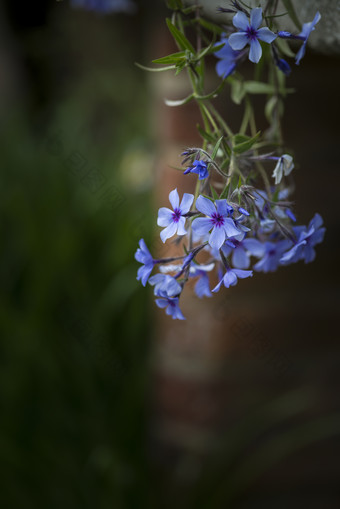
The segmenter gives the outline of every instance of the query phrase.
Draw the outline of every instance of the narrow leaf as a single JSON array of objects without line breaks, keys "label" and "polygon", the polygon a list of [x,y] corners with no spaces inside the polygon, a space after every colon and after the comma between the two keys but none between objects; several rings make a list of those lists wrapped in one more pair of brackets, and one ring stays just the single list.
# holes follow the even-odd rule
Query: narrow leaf
[{"label": "narrow leaf", "polygon": [[293,4],[291,0],[282,0],[285,7],[291,19],[294,23],[300,32],[302,29],[302,27],[300,22],[296,14]]},{"label": "narrow leaf", "polygon": [[188,49],[191,53],[195,54],[195,51],[193,47],[186,37],[181,33],[171,21],[170,19],[166,19],[166,22],[169,29],[176,41],[179,47],[183,50]]},{"label": "narrow leaf", "polygon": [[211,159],[214,160],[216,156],[221,143],[223,139],[223,135],[222,137],[220,137],[215,146],[211,155]]},{"label": "narrow leaf", "polygon": [[187,103],[194,98],[194,94],[192,94],[181,100],[171,100],[165,99],[164,101],[166,105],[171,107],[175,107],[183,105]]},{"label": "narrow leaf", "polygon": [[152,68],[144,66],[136,62],[135,65],[141,69],[144,70],[154,72],[162,72],[176,69],[176,66],[174,65],[158,68]]},{"label": "narrow leaf", "polygon": [[[235,153],[240,154],[245,152],[251,148],[258,140],[260,136],[261,132],[260,130],[255,136],[249,139],[242,141],[235,145],[234,144],[233,150]],[[243,136],[241,135],[237,135],[233,138],[236,139],[241,139],[237,137],[239,136]]]}]

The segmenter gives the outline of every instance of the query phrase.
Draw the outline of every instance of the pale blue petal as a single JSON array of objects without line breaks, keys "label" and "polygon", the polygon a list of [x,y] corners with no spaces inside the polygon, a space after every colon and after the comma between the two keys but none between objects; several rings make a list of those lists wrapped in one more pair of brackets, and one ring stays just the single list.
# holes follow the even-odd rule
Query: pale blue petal
[{"label": "pale blue petal", "polygon": [[165,299],[156,299],[155,301],[156,305],[160,308],[166,308],[164,307],[168,306],[168,301]]},{"label": "pale blue petal", "polygon": [[248,277],[252,277],[253,275],[253,271],[251,270],[244,270],[234,269],[233,271],[237,277],[238,278],[243,279]]},{"label": "pale blue petal", "polygon": [[220,249],[222,246],[225,240],[225,232],[223,228],[214,226],[214,227],[209,238],[209,245],[214,249]]},{"label": "pale blue petal", "polygon": [[177,188],[170,192],[169,196],[169,200],[174,210],[179,208],[179,197],[177,189]]},{"label": "pale blue petal", "polygon": [[232,257],[232,262],[233,266],[239,269],[246,269],[250,266],[250,261],[249,257],[243,247],[238,247],[233,250]]},{"label": "pale blue petal", "polygon": [[216,72],[218,76],[222,78],[226,78],[231,74],[232,74],[236,67],[236,65],[234,61],[220,60],[216,65]]},{"label": "pale blue petal", "polygon": [[223,216],[227,216],[228,214],[228,205],[226,200],[224,199],[220,199],[222,200],[216,200],[215,202],[216,208],[218,213]]},{"label": "pale blue petal", "polygon": [[181,217],[178,222],[177,225],[177,234],[181,236],[182,235],[186,235],[187,232],[185,228],[185,220],[187,220],[183,217]]},{"label": "pale blue petal", "polygon": [[295,57],[296,65],[299,65],[300,62],[303,57],[304,57],[306,49],[306,40],[302,45]]},{"label": "pale blue petal", "polygon": [[194,195],[188,193],[184,193],[183,196],[180,206],[181,214],[185,214],[189,212],[194,199]]},{"label": "pale blue petal", "polygon": [[234,26],[240,30],[245,31],[246,31],[249,26],[249,21],[245,13],[238,11],[236,15],[234,16],[232,21]]},{"label": "pale blue petal", "polygon": [[173,222],[168,226],[164,229],[164,230],[160,232],[160,237],[163,242],[164,244],[166,240],[171,237],[176,233],[177,228],[177,224]]},{"label": "pale blue petal", "polygon": [[255,8],[251,10],[250,19],[250,23],[251,27],[257,30],[260,25],[261,25],[262,21],[262,8]]},{"label": "pale blue petal", "polygon": [[323,225],[323,220],[320,214],[316,213],[312,219],[309,224],[309,228],[313,226],[315,230],[316,230]]},{"label": "pale blue petal", "polygon": [[247,37],[246,33],[242,32],[238,32],[240,33],[235,33],[231,35],[230,36],[228,40],[229,40],[229,45],[235,50],[240,50],[244,48],[249,41],[248,37]]},{"label": "pale blue petal", "polygon": [[215,289],[211,289],[213,290],[211,291],[215,293],[219,291],[223,282],[223,278],[214,288]]},{"label": "pale blue petal", "polygon": [[250,45],[249,58],[253,63],[258,63],[261,57],[262,53],[262,49],[260,44],[258,40],[257,39],[250,41]]},{"label": "pale blue petal", "polygon": [[265,251],[265,245],[258,240],[257,239],[249,238],[250,239],[245,239],[243,242],[244,247],[254,256],[258,257],[262,257],[264,255]]},{"label": "pale blue petal", "polygon": [[161,208],[160,208],[158,212],[157,225],[161,227],[167,227],[172,221],[173,223],[173,210],[172,212],[169,208],[163,207]]},{"label": "pale blue petal", "polygon": [[223,227],[228,238],[229,237],[234,237],[240,234],[240,230],[236,228],[236,226],[234,222],[231,218],[224,218],[224,222]]},{"label": "pale blue petal", "polygon": [[210,217],[214,214],[216,213],[216,209],[214,205],[209,199],[204,197],[200,194],[196,202],[196,206],[197,210],[206,215]]},{"label": "pale blue petal", "polygon": [[193,220],[192,224],[192,228],[194,232],[200,236],[204,236],[205,235],[210,231],[213,226],[212,221],[208,218],[197,218]]},{"label": "pale blue petal", "polygon": [[137,280],[141,280],[142,285],[145,287],[149,277],[153,269],[153,264],[149,264],[139,268],[137,274]]},{"label": "pale blue petal", "polygon": [[228,288],[237,284],[237,277],[233,270],[228,270],[225,275],[223,279],[224,284],[226,288]]},{"label": "pale blue petal", "polygon": [[277,38],[277,35],[270,30],[266,27],[263,27],[257,31],[257,35],[258,39],[270,44],[271,43]]}]

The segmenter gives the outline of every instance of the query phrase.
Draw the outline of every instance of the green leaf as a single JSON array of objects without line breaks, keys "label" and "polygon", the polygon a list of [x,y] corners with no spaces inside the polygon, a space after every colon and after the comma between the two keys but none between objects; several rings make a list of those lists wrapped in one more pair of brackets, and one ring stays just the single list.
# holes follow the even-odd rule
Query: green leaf
[{"label": "green leaf", "polygon": [[197,60],[199,60],[205,56],[210,54],[214,53],[220,49],[221,49],[224,47],[224,43],[220,44],[211,43],[210,45],[205,48],[202,49],[197,55]]},{"label": "green leaf", "polygon": [[184,60],[185,62],[186,56],[186,55],[184,51],[179,52],[175,53],[153,60],[152,59],[152,63],[161,64],[177,64],[179,60]]},{"label": "green leaf", "polygon": [[233,79],[231,83],[231,98],[234,103],[238,105],[241,104],[242,101],[246,92],[243,84],[241,81]]},{"label": "green leaf", "polygon": [[229,193],[230,183],[223,189],[223,190],[221,194],[219,199],[227,199]]},{"label": "green leaf", "polygon": [[260,130],[254,137],[250,138],[243,135],[235,135],[234,138],[234,142],[233,151],[238,154],[244,153],[245,152],[251,148],[258,140],[260,136],[261,132]]},{"label": "green leaf", "polygon": [[215,146],[211,155],[211,159],[214,160],[217,154],[219,148],[223,139],[223,135],[222,137],[220,137]]},{"label": "green leaf", "polygon": [[193,47],[186,37],[181,33],[171,21],[168,17],[166,21],[168,27],[170,31],[177,43],[180,49],[184,50],[186,49],[195,55],[195,51]]},{"label": "green leaf", "polygon": [[183,2],[180,0],[167,0],[167,6],[169,9],[176,10],[181,10],[183,7]]},{"label": "green leaf", "polygon": [[257,81],[248,81],[244,83],[244,88],[247,93],[254,94],[271,94],[275,93],[275,88],[274,86],[270,84]]},{"label": "green leaf", "polygon": [[171,107],[175,107],[183,105],[187,103],[194,98],[194,94],[190,94],[190,95],[183,99],[179,100],[171,100],[165,99],[164,101],[166,105]]},{"label": "green leaf", "polygon": [[214,199],[214,200],[218,200],[220,198],[218,194],[212,185],[210,183],[210,188],[212,195]]},{"label": "green leaf", "polygon": [[220,26],[213,23],[202,18],[198,18],[196,21],[203,27],[208,30],[214,33],[215,34],[221,35],[223,32],[223,28]]},{"label": "green leaf", "polygon": [[204,130],[201,126],[197,125],[197,129],[202,138],[207,141],[211,143],[215,143],[215,140],[214,136]]},{"label": "green leaf", "polygon": [[203,96],[197,95],[195,95],[195,99],[200,100],[209,100],[209,99],[217,97],[224,87],[226,82],[224,79],[219,86],[218,88],[217,88],[212,92],[208,94]]},{"label": "green leaf", "polygon": [[282,0],[283,3],[291,19],[294,23],[300,32],[302,29],[302,27],[300,22],[297,16],[291,0]]},{"label": "green leaf", "polygon": [[289,45],[286,40],[278,37],[275,41],[279,49],[285,56],[293,58],[295,55],[292,51]]},{"label": "green leaf", "polygon": [[158,68],[152,68],[144,66],[136,62],[135,61],[135,65],[141,69],[144,70],[154,72],[162,72],[176,69],[176,66],[174,65]]}]

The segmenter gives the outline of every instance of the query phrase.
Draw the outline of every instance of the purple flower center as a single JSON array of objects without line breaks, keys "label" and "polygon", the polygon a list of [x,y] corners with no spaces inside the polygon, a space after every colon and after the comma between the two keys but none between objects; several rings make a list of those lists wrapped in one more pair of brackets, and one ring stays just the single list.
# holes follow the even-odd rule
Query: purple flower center
[{"label": "purple flower center", "polygon": [[276,250],[272,248],[272,249],[269,250],[268,253],[269,256],[275,256],[276,254]]},{"label": "purple flower center", "polygon": [[174,211],[172,215],[173,222],[178,223],[178,222],[181,217],[181,210],[177,208],[175,209],[174,210]]},{"label": "purple flower center", "polygon": [[246,34],[249,40],[253,41],[257,39],[257,34],[258,34],[257,30],[250,26],[249,26],[246,31]]},{"label": "purple flower center", "polygon": [[211,220],[214,226],[218,227],[222,227],[224,224],[224,218],[221,214],[217,213],[213,213],[211,217]]}]

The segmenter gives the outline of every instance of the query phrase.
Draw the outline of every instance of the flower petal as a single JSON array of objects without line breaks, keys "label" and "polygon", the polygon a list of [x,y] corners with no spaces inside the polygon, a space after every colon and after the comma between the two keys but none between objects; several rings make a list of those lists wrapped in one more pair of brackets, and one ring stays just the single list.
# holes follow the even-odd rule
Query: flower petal
[{"label": "flower petal", "polygon": [[243,244],[246,249],[254,256],[258,257],[262,257],[264,255],[265,251],[265,245],[258,240],[253,238],[248,238],[243,241]]},{"label": "flower petal", "polygon": [[173,208],[174,209],[179,208],[179,197],[177,189],[177,188],[170,192],[169,196],[169,200]]},{"label": "flower petal", "polygon": [[248,37],[247,37],[246,33],[242,32],[231,34],[228,40],[230,45],[233,50],[240,50],[244,48],[249,41]]},{"label": "flower petal", "polygon": [[166,308],[164,307],[168,306],[168,300],[166,299],[156,299],[155,301],[156,305],[160,308]]},{"label": "flower petal", "polygon": [[160,208],[158,212],[157,225],[161,227],[165,227],[169,225],[173,220],[173,210],[172,212],[169,208],[163,207],[161,208]]},{"label": "flower petal", "polygon": [[218,227],[214,226],[214,227],[209,238],[209,245],[214,249],[220,249],[223,244],[225,240],[225,231],[222,227]]},{"label": "flower petal", "polygon": [[261,25],[262,21],[262,8],[258,7],[260,8],[254,8],[251,10],[250,17],[250,23],[251,27],[257,30],[260,25]]},{"label": "flower petal", "polygon": [[173,222],[168,226],[164,229],[164,230],[160,232],[160,237],[163,242],[164,244],[166,240],[171,237],[176,233],[177,228],[177,224]]},{"label": "flower petal", "polygon": [[260,44],[258,40],[256,39],[255,39],[250,42],[250,46],[249,59],[251,61],[254,63],[258,63],[262,55],[262,49]]},{"label": "flower petal", "polygon": [[187,232],[185,228],[185,224],[186,218],[182,217],[181,217],[178,222],[177,225],[177,235],[186,235]]},{"label": "flower petal", "polygon": [[248,277],[252,277],[253,275],[253,271],[251,270],[244,270],[234,269],[233,271],[237,278],[243,279]]},{"label": "flower petal", "polygon": [[223,279],[224,284],[226,288],[228,288],[237,284],[237,277],[233,270],[228,270],[225,275]]},{"label": "flower petal", "polygon": [[214,226],[209,218],[197,218],[193,220],[192,225],[192,229],[197,235],[202,236],[206,235],[211,229]]},{"label": "flower petal", "polygon": [[240,247],[235,248],[232,253],[232,262],[233,266],[239,269],[246,269],[248,268],[250,264],[250,260],[248,255],[241,245]]},{"label": "flower petal", "polygon": [[230,212],[231,214],[233,210],[228,204],[226,199],[222,199],[220,200],[216,200],[215,202],[216,208],[218,213],[223,216],[227,216]]},{"label": "flower petal", "polygon": [[223,282],[224,282],[222,278],[221,281],[213,288],[215,289],[211,289],[213,290],[211,291],[215,293],[219,291]]},{"label": "flower petal", "polygon": [[246,31],[249,26],[249,21],[245,13],[238,11],[236,15],[234,16],[232,21],[234,26],[240,30],[245,31]]},{"label": "flower petal", "polygon": [[184,193],[183,196],[180,206],[181,214],[186,214],[190,209],[194,199],[194,195],[188,193]]},{"label": "flower petal", "polygon": [[258,39],[270,44],[271,43],[277,38],[277,35],[270,30],[270,29],[266,27],[262,27],[264,28],[260,28],[257,32],[257,35]]},{"label": "flower petal", "polygon": [[216,209],[214,205],[209,199],[204,197],[201,195],[199,195],[196,202],[196,206],[197,210],[206,215],[210,217],[215,213],[216,213]]},{"label": "flower petal", "polygon": [[236,228],[234,221],[230,218],[224,218],[224,223],[223,227],[226,233],[227,237],[231,237],[236,236],[240,234],[240,230]]}]

